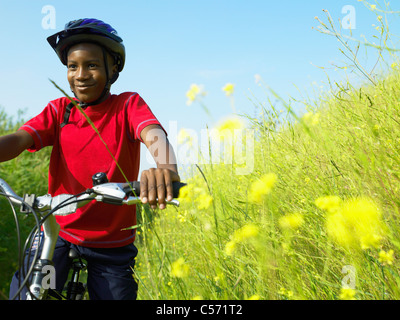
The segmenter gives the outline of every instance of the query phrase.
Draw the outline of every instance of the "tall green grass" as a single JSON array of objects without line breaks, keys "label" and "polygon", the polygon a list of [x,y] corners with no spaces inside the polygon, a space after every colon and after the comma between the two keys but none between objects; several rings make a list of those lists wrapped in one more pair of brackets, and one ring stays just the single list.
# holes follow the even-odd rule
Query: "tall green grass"
[{"label": "tall green grass", "polygon": [[[345,291],[342,283],[350,276],[346,270],[355,270],[352,296],[358,299],[398,299],[400,279],[398,272],[399,241],[400,167],[400,116],[399,112],[400,92],[400,72],[397,68],[376,84],[328,96],[321,100],[319,110],[311,110],[297,121],[287,121],[277,117],[268,108],[261,119],[253,119],[253,128],[258,132],[254,153],[254,170],[248,175],[237,175],[233,164],[208,164],[199,166],[189,180],[188,192],[183,195],[181,207],[157,213],[155,217],[142,210],[142,222],[145,226],[139,230],[139,254],[136,274],[140,281],[140,299],[246,299],[250,298],[273,299],[338,299]],[[329,236],[326,224],[328,213],[317,206],[316,200],[325,196],[336,196],[344,201],[348,199],[369,198],[377,204],[386,228],[382,239],[368,248],[346,248]],[[251,203],[248,198],[253,182],[267,173],[274,173],[277,179],[270,192],[264,195],[260,203]],[[386,260],[379,255],[394,250],[394,255]],[[284,225],[282,217],[300,217]],[[234,242],[234,251],[228,247]]]},{"label": "tall green grass", "polygon": [[[267,88],[286,107],[286,116],[281,114],[272,104],[254,103],[261,116],[255,117],[246,116],[255,132],[254,169],[247,175],[237,175],[238,164],[204,161],[190,169],[187,189],[182,192],[180,209],[173,208],[154,214],[142,208],[138,243],[139,251],[136,273],[140,284],[139,299],[400,299],[399,253],[400,153],[400,71],[394,48],[387,46],[392,37],[384,19],[379,15],[381,43],[369,46],[378,49],[378,59],[387,69],[379,76],[363,67],[357,56],[360,45],[369,45],[360,41],[352,48],[352,38],[343,36],[334,26],[332,18],[328,15],[328,22],[322,24],[321,30],[339,39],[350,62],[349,68],[358,73],[367,83],[356,87],[350,81],[331,83],[331,89],[314,101],[304,101],[307,111],[302,114],[293,111],[294,107]],[[392,63],[388,63],[384,52],[389,52]],[[386,14],[382,9],[377,14]]]}]

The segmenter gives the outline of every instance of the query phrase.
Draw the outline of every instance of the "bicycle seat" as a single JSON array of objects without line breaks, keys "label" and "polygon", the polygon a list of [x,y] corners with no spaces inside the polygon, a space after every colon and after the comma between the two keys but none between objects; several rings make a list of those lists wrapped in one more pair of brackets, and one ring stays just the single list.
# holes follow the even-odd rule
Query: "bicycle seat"
[{"label": "bicycle seat", "polygon": [[70,249],[69,252],[69,258],[72,259],[76,259],[80,257],[79,253],[75,250],[74,249]]}]

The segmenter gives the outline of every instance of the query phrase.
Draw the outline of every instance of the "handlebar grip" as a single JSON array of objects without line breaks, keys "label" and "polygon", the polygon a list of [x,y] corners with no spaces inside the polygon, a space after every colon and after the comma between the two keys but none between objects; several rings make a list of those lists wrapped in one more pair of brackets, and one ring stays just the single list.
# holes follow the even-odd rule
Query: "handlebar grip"
[{"label": "handlebar grip", "polygon": [[[133,181],[135,182],[130,182],[130,187],[128,187],[126,188],[128,189],[123,191],[134,193],[136,196],[140,196],[140,182],[138,181]],[[179,196],[179,192],[180,188],[181,188],[187,184],[180,182],[174,182],[172,183],[173,187],[173,198],[178,198]],[[132,191],[133,189],[133,192]]]}]

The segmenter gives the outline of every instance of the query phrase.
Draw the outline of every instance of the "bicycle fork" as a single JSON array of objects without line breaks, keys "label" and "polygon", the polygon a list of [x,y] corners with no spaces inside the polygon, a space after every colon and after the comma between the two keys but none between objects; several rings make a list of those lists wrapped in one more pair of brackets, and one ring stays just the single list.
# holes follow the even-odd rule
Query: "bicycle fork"
[{"label": "bicycle fork", "polygon": [[69,253],[69,257],[72,261],[72,276],[70,281],[67,286],[67,300],[80,300],[84,299],[84,295],[86,291],[86,287],[83,283],[79,281],[80,273],[86,268],[86,264],[82,260],[78,253],[74,249],[70,249]]}]

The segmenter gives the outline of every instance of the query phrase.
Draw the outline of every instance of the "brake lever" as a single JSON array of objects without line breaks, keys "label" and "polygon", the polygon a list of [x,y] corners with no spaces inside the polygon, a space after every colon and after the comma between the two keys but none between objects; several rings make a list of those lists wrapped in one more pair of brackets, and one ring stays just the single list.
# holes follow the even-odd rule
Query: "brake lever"
[{"label": "brake lever", "polygon": [[117,205],[122,205],[124,200],[126,196],[126,193],[123,188],[123,185],[119,183],[107,183],[103,184],[97,185],[92,188],[93,191],[96,195],[96,200],[99,201],[106,203]]}]

